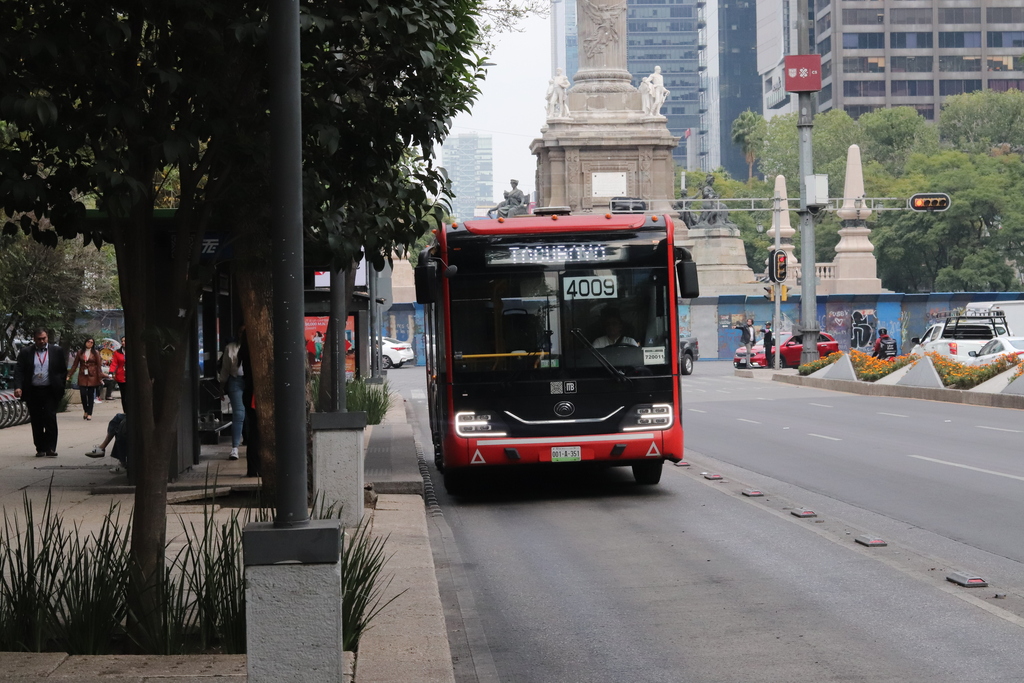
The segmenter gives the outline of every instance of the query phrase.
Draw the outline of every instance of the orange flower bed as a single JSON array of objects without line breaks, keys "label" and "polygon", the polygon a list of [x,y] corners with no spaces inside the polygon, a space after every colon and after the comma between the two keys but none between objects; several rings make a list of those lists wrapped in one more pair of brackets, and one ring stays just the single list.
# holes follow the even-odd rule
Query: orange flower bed
[{"label": "orange flower bed", "polygon": [[969,366],[934,352],[926,354],[931,357],[934,365],[944,385],[951,388],[964,389],[970,389],[1016,365],[1020,365],[1021,361],[1019,357],[1014,354],[1007,354],[990,363],[979,366]]}]

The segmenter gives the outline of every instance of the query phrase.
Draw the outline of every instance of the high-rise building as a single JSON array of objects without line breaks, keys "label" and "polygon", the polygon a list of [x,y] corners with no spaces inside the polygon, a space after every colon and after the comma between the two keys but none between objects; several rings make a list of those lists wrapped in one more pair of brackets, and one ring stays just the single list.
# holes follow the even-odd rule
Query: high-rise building
[{"label": "high-rise building", "polygon": [[[688,156],[697,160],[697,168],[712,170],[724,164],[737,177],[746,177],[746,165],[742,154],[730,140],[732,120],[747,108],[760,111],[760,88],[756,67],[755,20],[754,0],[627,0],[627,68],[632,75],[634,87],[660,65],[669,96],[661,112],[668,120],[668,129],[681,140],[673,156],[679,165],[687,167],[687,146],[697,146],[696,153]],[[562,67],[571,79],[578,68],[576,18],[576,0],[556,0],[553,4],[553,40],[562,42],[553,49],[556,67]]]},{"label": "high-rise building", "polygon": [[442,147],[442,165],[446,170],[452,183],[452,187],[455,197],[452,203],[453,218],[461,221],[484,213],[486,209],[494,206],[493,191],[493,162],[491,137],[472,133],[452,136],[445,141]]},{"label": "high-rise building", "polygon": [[722,165],[734,178],[745,180],[749,171],[742,148],[732,142],[731,133],[733,121],[747,109],[760,113],[762,101],[760,93],[761,83],[757,70],[757,54],[756,7],[755,0],[718,0],[718,77],[719,107],[718,114],[720,159],[716,165],[710,165],[704,169],[709,171]]},{"label": "high-rise building", "polygon": [[761,112],[766,119],[797,111],[797,97],[785,91],[784,62],[785,55],[798,54],[797,13],[797,0],[756,0],[757,44],[757,69],[762,85],[762,107]]},{"label": "high-rise building", "polygon": [[880,108],[910,105],[927,119],[936,119],[946,96],[982,90],[1024,89],[1024,6],[1017,0],[817,0],[815,16],[816,51],[822,55],[823,88],[818,94],[818,111],[840,108],[855,118]]}]

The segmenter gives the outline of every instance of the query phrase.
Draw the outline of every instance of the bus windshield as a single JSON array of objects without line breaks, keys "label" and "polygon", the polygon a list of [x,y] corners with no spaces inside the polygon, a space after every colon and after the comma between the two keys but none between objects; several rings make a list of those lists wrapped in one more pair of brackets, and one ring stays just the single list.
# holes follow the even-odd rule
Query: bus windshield
[{"label": "bus windshield", "polygon": [[671,372],[669,304],[666,266],[633,267],[635,264],[610,263],[608,267],[582,267],[578,264],[538,265],[522,268],[460,273],[450,281],[451,333],[455,381],[506,381],[530,379],[665,375]]}]

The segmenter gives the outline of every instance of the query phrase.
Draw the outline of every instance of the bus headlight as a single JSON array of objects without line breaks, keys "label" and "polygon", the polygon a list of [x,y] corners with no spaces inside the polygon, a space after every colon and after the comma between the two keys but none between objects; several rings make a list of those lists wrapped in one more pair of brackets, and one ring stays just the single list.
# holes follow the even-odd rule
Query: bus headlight
[{"label": "bus headlight", "polygon": [[460,412],[455,415],[455,429],[458,436],[470,438],[506,436],[504,424],[492,411],[476,411],[474,412]]},{"label": "bus headlight", "polygon": [[664,430],[670,428],[674,422],[671,404],[639,404],[634,406],[628,411],[621,424],[621,430],[626,431],[655,430]]}]

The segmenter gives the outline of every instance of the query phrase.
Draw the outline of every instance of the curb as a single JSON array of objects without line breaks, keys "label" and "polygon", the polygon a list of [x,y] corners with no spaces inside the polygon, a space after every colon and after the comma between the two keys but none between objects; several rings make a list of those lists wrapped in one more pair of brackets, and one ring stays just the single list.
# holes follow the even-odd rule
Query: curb
[{"label": "curb", "polygon": [[981,406],[1024,410],[1024,395],[986,393],[955,389],[939,388],[914,387],[895,385],[880,385],[875,383],[845,380],[815,378],[806,376],[777,374],[771,379],[778,382],[794,385],[863,395],[893,397],[937,401]]}]

